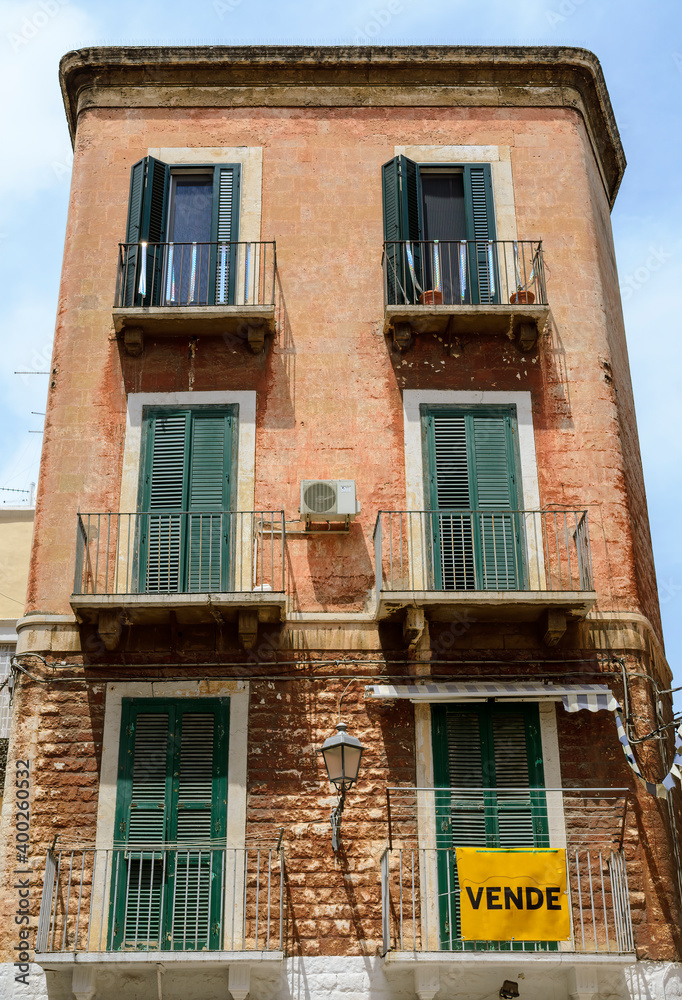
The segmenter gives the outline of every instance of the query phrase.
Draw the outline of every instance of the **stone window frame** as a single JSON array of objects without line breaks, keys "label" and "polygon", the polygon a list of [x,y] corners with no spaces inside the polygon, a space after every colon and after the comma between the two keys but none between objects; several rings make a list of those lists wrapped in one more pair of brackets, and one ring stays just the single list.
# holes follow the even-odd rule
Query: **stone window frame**
[{"label": "stone window frame", "polygon": [[[188,680],[184,681],[131,681],[108,683],[106,689],[95,847],[97,851],[113,850],[115,836],[115,823],[118,789],[118,769],[121,735],[122,703],[125,698],[187,699],[197,702],[204,698],[230,698],[227,774],[227,817],[225,847],[229,850],[245,850],[246,840],[248,732],[250,685],[249,680]],[[102,865],[98,862],[98,874],[93,882],[90,936],[93,941],[105,940],[109,929],[109,910],[112,864]],[[238,877],[233,896],[231,887],[226,885],[223,925],[227,934],[227,914],[236,911],[239,925],[243,884]]]}]

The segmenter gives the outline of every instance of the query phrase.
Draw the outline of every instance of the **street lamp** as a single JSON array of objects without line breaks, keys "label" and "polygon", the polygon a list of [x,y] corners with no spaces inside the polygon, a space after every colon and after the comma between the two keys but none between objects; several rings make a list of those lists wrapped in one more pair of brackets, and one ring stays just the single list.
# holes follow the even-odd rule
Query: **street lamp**
[{"label": "street lamp", "polygon": [[337,733],[326,740],[321,749],[330,781],[335,785],[340,796],[337,806],[332,810],[330,818],[332,829],[332,846],[335,853],[340,848],[340,827],[346,792],[357,780],[363,749],[358,739],[348,734],[346,724],[340,721],[336,727]]}]

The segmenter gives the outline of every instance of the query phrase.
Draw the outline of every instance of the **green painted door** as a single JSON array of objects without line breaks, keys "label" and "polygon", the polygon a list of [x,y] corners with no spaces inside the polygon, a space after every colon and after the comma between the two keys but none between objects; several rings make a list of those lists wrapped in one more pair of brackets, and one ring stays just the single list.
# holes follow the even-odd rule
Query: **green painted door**
[{"label": "green painted door", "polygon": [[479,947],[496,949],[512,947],[509,943],[487,942],[465,944],[460,937],[459,912],[459,887],[454,849],[458,847],[516,848],[549,847],[546,801],[544,790],[544,779],[538,707],[531,704],[510,704],[472,705],[432,705],[432,724],[434,779],[437,788],[450,789],[449,794],[437,794],[436,813],[436,844],[438,851],[439,916],[441,949],[450,950]]},{"label": "green painted door", "polygon": [[139,592],[152,593],[212,592],[229,589],[230,483],[232,459],[233,411],[229,408],[206,408],[191,409],[151,409],[145,413],[144,456],[139,519]]},{"label": "green painted door", "polygon": [[223,854],[216,848],[225,842],[227,814],[227,750],[229,727],[229,699],[173,700],[151,699],[125,699],[123,703],[118,779],[110,909],[111,919],[110,939],[114,950],[201,950],[220,947]]},{"label": "green painted door", "polygon": [[523,539],[523,521],[517,505],[519,490],[515,412],[510,408],[489,408],[463,409],[438,407],[424,410],[422,415],[431,513],[428,527],[432,548],[432,590],[518,590],[524,588]]}]

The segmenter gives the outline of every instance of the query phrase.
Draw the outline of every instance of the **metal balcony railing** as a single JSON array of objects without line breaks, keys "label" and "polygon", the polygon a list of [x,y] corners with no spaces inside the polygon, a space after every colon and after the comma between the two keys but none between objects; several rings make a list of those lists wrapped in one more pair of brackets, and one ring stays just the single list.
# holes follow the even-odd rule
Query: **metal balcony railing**
[{"label": "metal balcony railing", "polygon": [[284,858],[277,846],[237,849],[206,847],[179,848],[151,845],[141,847],[101,850],[80,847],[47,852],[35,952],[45,954],[58,952],[177,951],[281,951],[283,938],[283,896]]},{"label": "metal balcony railing", "polygon": [[219,593],[285,592],[284,511],[161,512],[78,514],[74,587],[74,595],[103,595]]},{"label": "metal balcony railing", "polygon": [[[634,945],[626,866],[622,846],[628,798],[628,789],[504,788],[388,788],[389,845],[381,861],[383,950],[425,951],[555,951],[585,953],[633,953]],[[571,927],[570,940],[561,942],[462,941],[459,926],[459,889],[455,847],[516,848],[560,848],[566,851],[567,888]]]},{"label": "metal balcony railing", "polygon": [[119,251],[115,307],[156,306],[171,307],[273,305],[275,301],[276,259],[276,245],[274,241],[245,242],[220,242],[206,243],[119,243]]},{"label": "metal balcony railing", "polygon": [[474,306],[547,305],[542,241],[455,241],[412,241],[388,241],[384,243],[383,265],[384,275],[384,301],[386,306],[422,305],[426,307],[441,306]]},{"label": "metal balcony railing", "polygon": [[447,591],[491,591],[588,592],[593,590],[593,582],[587,512],[583,510],[506,511],[453,509],[433,511],[379,511],[374,533],[376,592]]}]

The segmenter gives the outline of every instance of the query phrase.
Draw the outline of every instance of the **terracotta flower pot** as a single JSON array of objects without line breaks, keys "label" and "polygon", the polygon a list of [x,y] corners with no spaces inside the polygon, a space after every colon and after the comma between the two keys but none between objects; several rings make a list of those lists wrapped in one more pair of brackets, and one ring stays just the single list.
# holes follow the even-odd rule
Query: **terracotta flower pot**
[{"label": "terracotta flower pot", "polygon": [[525,290],[521,290],[510,295],[510,303],[515,304],[532,304],[535,300],[535,294],[531,291]]},{"label": "terracotta flower pot", "polygon": [[425,305],[440,305],[443,301],[443,295],[441,290],[426,290],[420,294],[420,304]]}]

